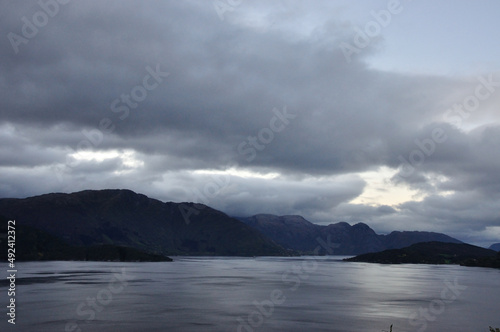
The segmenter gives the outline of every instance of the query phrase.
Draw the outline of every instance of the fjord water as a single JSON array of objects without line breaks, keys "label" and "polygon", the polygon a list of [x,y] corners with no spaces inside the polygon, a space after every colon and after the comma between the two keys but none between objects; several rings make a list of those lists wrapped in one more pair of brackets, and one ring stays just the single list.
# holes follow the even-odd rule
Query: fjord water
[{"label": "fjord water", "polygon": [[[16,283],[16,326],[7,323],[7,317],[4,313],[0,326],[1,331],[180,331],[381,331],[394,324],[393,331],[488,331],[488,325],[500,327],[500,270],[451,266],[415,265],[385,265],[342,262],[340,256],[322,257],[271,258],[175,257],[172,263],[51,262],[33,262],[19,263]],[[7,295],[7,285],[4,281],[0,290],[1,294]],[[0,296],[6,306],[7,296]]]}]

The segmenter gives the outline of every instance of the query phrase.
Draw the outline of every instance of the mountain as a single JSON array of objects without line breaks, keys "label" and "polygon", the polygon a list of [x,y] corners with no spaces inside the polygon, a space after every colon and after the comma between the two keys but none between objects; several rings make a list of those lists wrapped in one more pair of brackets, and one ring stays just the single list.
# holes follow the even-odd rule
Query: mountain
[{"label": "mountain", "polygon": [[489,248],[489,249],[497,251],[497,252],[500,251],[500,243],[494,243],[496,244],[492,244]]},{"label": "mountain", "polygon": [[460,243],[425,242],[416,244],[400,249],[391,249],[380,252],[363,254],[352,258],[344,259],[344,261],[377,263],[386,264],[400,264],[404,263],[417,264],[457,264],[469,266],[494,267],[500,268],[500,253],[487,249],[468,244]]},{"label": "mountain", "polygon": [[248,225],[254,228],[280,245],[287,248],[305,253],[347,255],[380,250],[383,247],[374,231],[366,225],[361,223],[352,226],[344,222],[323,226],[312,223],[300,216],[278,216],[267,214],[261,214],[246,218],[238,218]]},{"label": "mountain", "polygon": [[239,256],[289,255],[299,252],[306,254],[323,254],[354,255],[388,249],[405,247],[418,242],[435,241],[460,243],[461,242],[443,234],[427,232],[393,232],[388,235],[377,235],[367,224],[359,223],[352,226],[344,222],[335,223],[327,226],[314,224],[299,216],[278,216],[262,214],[238,220],[202,204],[164,202],[127,190],[88,190],[70,194],[55,193],[21,199],[5,198],[0,200],[0,214],[17,221],[18,225],[31,227],[46,233],[76,247],[86,247],[104,245],[133,248],[150,254],[169,255],[206,255]]},{"label": "mountain", "polygon": [[291,248],[304,252],[313,251],[318,244],[316,240],[321,234],[315,224],[312,223],[300,216],[282,216],[280,217],[268,214],[261,214],[247,218],[237,218],[246,224],[257,230],[285,248]]},{"label": "mountain", "polygon": [[111,245],[135,248],[149,253],[165,255],[202,255],[243,256],[286,255],[290,253],[274,243],[255,230],[241,222],[221,212],[200,204],[163,202],[126,190],[88,190],[70,194],[56,193],[20,199],[5,198],[0,200],[0,214],[10,219],[15,219],[18,225],[36,228],[75,246]]},{"label": "mountain", "polygon": [[434,242],[457,243],[462,243],[462,242],[445,234],[432,232],[408,231],[394,231],[387,235],[382,235],[385,245],[386,249],[397,249],[405,247],[416,243],[425,242]]},{"label": "mountain", "polygon": [[[70,245],[60,239],[45,232],[29,226],[23,225],[16,224],[14,227],[15,233],[15,261],[66,260],[114,261],[173,261],[168,257],[160,255],[149,254],[133,248],[122,247],[110,245],[106,245],[87,247],[78,247]],[[0,216],[0,260],[7,261],[9,249],[11,248],[8,244],[8,219]]]},{"label": "mountain", "polygon": [[461,241],[440,233],[426,232],[402,232],[396,231],[386,235],[377,235],[367,224],[359,223],[352,226],[344,222],[335,223],[327,226],[314,224],[299,216],[278,216],[267,214],[260,214],[250,217],[239,219],[268,237],[281,246],[304,253],[348,255],[355,255],[364,253],[381,251],[387,249],[402,248],[419,242],[438,241],[442,242],[461,243]]}]

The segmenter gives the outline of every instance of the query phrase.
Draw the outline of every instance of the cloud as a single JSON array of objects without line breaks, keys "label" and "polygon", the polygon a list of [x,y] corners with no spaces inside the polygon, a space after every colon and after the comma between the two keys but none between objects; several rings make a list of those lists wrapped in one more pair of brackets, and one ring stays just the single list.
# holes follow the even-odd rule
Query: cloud
[{"label": "cloud", "polygon": [[[19,44],[17,55],[7,37],[0,40],[0,138],[4,144],[0,150],[0,195],[21,197],[52,191],[68,192],[90,188],[129,188],[165,200],[196,200],[188,188],[202,188],[212,180],[200,170],[224,172],[231,168],[256,174],[278,174],[273,178],[230,176],[229,186],[209,200],[209,204],[236,216],[265,212],[281,214],[303,214],[314,222],[347,221],[371,221],[378,230],[435,228],[464,236],[467,228],[479,233],[500,223],[495,202],[499,194],[499,154],[500,125],[497,107],[500,95],[496,90],[468,115],[452,110],[455,103],[464,103],[477,90],[478,77],[457,77],[383,71],[369,66],[369,58],[381,52],[383,35],[368,46],[348,64],[338,44],[352,38],[354,22],[348,21],[348,7],[321,0],[313,6],[295,1],[285,4],[259,1],[239,6],[220,19],[210,2],[197,1],[136,3],[131,1],[73,2],[63,6],[27,43]],[[419,192],[423,198],[400,205],[384,206],[349,204],[368,187],[359,175],[385,167],[400,171],[389,186],[406,186]],[[30,19],[41,9],[37,2],[10,2],[2,3],[1,30],[22,35],[23,17]],[[271,122],[279,109],[293,115],[281,130],[272,130]],[[422,149],[438,127],[447,140],[435,144],[431,154]],[[409,162],[414,150],[425,156],[408,176],[401,156]],[[89,147],[97,154],[113,156],[108,158],[75,158]],[[252,138],[257,140],[252,159],[238,147],[251,147]],[[500,80],[499,73],[478,73],[482,78]],[[469,199],[468,210],[456,209]],[[153,72],[166,73],[155,80]],[[474,225],[467,225],[468,218],[474,218]]]}]

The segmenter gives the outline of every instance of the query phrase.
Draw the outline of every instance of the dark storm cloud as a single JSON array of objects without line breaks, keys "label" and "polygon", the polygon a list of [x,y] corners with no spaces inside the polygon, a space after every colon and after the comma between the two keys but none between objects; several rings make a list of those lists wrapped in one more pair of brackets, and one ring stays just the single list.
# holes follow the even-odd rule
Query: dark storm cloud
[{"label": "dark storm cloud", "polygon": [[[0,151],[2,174],[0,196],[19,196],[52,191],[73,191],[88,188],[125,187],[165,200],[196,200],[189,188],[202,186],[211,181],[209,177],[191,172],[200,169],[223,170],[232,165],[263,174],[277,172],[282,176],[275,180],[232,177],[230,184],[211,198],[209,204],[236,215],[266,212],[286,214],[301,213],[316,221],[325,222],[344,220],[372,221],[382,229],[394,226],[397,219],[427,227],[430,220],[442,220],[443,225],[463,224],[454,210],[471,191],[470,215],[477,218],[474,228],[478,231],[499,222],[494,216],[498,209],[494,202],[499,194],[498,115],[494,106],[499,94],[481,102],[480,109],[459,124],[472,126],[481,121],[482,127],[469,132],[442,116],[454,103],[463,101],[474,89],[478,82],[468,79],[384,72],[368,67],[365,60],[379,49],[379,37],[348,64],[338,44],[352,38],[352,24],[335,20],[334,4],[319,1],[317,10],[302,2],[242,4],[222,22],[210,1],[154,1],[143,3],[128,1],[72,1],[59,7],[58,12],[25,43],[19,44],[17,54],[7,35],[11,32],[22,36],[23,16],[30,20],[42,9],[37,2],[2,2],[0,25],[4,38],[0,39],[0,124],[3,145]],[[348,205],[349,201],[361,194],[367,183],[351,173],[373,170],[380,166],[405,167],[399,156],[408,159],[415,148],[415,139],[428,140],[434,128],[441,128],[447,138],[408,175],[395,177],[393,181],[432,195],[420,202],[410,202],[400,207]],[[133,151],[132,161],[114,155],[104,160],[83,160],[76,157],[86,145],[100,152]],[[285,109],[291,115],[281,130],[271,131],[273,118]],[[251,147],[249,137],[260,139],[253,153],[240,153]],[[263,23],[251,16],[258,11],[267,11]],[[437,198],[440,191],[455,191],[453,195]],[[271,132],[273,137],[265,145],[261,139]],[[143,94],[139,100],[130,99],[134,92]],[[129,166],[138,161],[142,162],[140,167]]]},{"label": "dark storm cloud", "polygon": [[[174,3],[139,6],[133,2],[119,7],[114,4],[70,3],[26,45],[20,45],[20,56],[15,56],[8,45],[2,48],[8,60],[4,63],[6,82],[13,95],[4,97],[3,119],[11,122],[45,124],[48,128],[53,124],[68,123],[76,127],[96,128],[102,118],[110,118],[116,126],[114,133],[123,138],[140,136],[149,138],[148,151],[178,155],[190,160],[199,156],[199,163],[209,162],[209,167],[216,167],[221,158],[244,160],[235,153],[235,147],[249,135],[257,135],[273,116],[271,109],[286,107],[301,118],[254,161],[256,165],[310,173],[348,172],[362,169],[375,163],[382,164],[387,157],[388,141],[407,129],[402,119],[411,123],[420,116],[416,110],[430,110],[426,100],[436,96],[431,92],[437,84],[429,79],[416,79],[370,71],[360,62],[346,65],[342,52],[333,44],[328,47],[307,39],[294,40],[272,29],[264,34],[254,30],[221,23],[210,7],[201,4]],[[145,67],[157,67],[171,74],[134,109],[122,101],[113,109],[128,108],[127,113],[112,111],[112,103],[141,83],[148,72]],[[155,140],[160,132],[166,141],[187,142],[179,149],[177,144],[162,144]],[[5,30],[16,31],[21,23],[14,20]],[[322,32],[325,38],[334,32],[327,29]],[[72,141],[70,147],[76,149],[77,142]],[[110,147],[105,140],[102,147]]]}]

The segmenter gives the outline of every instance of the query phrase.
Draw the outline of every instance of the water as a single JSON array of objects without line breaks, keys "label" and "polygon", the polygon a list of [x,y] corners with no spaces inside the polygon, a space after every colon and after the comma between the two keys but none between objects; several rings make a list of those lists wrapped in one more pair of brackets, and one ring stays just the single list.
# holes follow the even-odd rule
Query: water
[{"label": "water", "polygon": [[[383,331],[394,325],[393,331],[456,331],[487,332],[489,325],[500,327],[500,270],[454,266],[410,265],[385,265],[343,262],[337,257],[269,258],[227,258],[177,257],[173,263],[50,262],[29,262],[17,264],[18,271],[16,283],[16,326],[7,323],[8,316],[4,313],[0,323],[0,331],[90,331],[243,331]],[[7,285],[4,281],[0,286],[2,306],[8,304]],[[5,268],[2,272],[5,281]]]}]

